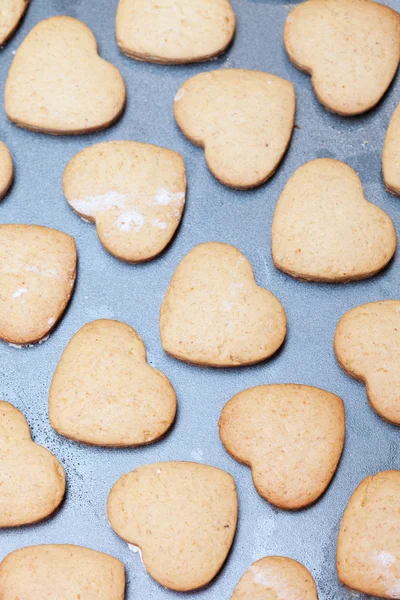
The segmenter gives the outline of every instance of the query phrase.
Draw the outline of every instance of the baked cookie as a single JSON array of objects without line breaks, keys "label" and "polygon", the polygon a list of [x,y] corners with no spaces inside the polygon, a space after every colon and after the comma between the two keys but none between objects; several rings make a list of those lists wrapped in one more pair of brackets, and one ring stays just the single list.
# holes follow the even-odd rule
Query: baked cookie
[{"label": "baked cookie", "polygon": [[337,548],[337,568],[340,581],[353,589],[375,597],[395,599],[400,597],[400,471],[386,471],[366,478],[358,487],[352,496],[344,513],[340,529]]},{"label": "baked cookie", "polygon": [[1,0],[0,11],[0,46],[7,42],[16,30],[27,9],[30,0]]},{"label": "baked cookie", "polygon": [[260,495],[271,503],[283,509],[300,509],[313,503],[327,488],[336,470],[343,449],[345,432],[345,416],[343,402],[339,397],[321,389],[304,385],[291,385],[279,384],[253,387],[235,395],[223,408],[219,423],[220,437],[227,451],[237,460],[251,467],[254,484]]},{"label": "baked cookie", "polygon": [[400,195],[400,152],[399,148],[400,132],[400,103],[396,109],[391,119],[387,132],[384,145],[382,162],[384,182],[388,191],[396,195]]},{"label": "baked cookie", "polygon": [[205,156],[209,169],[220,182],[230,187],[241,189],[255,188],[265,182],[274,174],[288,147],[294,126],[295,108],[295,94],[293,86],[289,81],[265,72],[239,69],[224,69],[198,74],[186,81],[175,95],[174,114],[179,126],[188,139],[205,150]]},{"label": "baked cookie", "polygon": [[[35,523],[51,515],[60,504],[63,498],[65,490],[65,474],[62,466],[55,456],[46,449],[33,442],[30,433],[29,425],[21,412],[7,402],[0,401],[0,528],[20,526]],[[6,600],[1,591],[0,583],[0,599]]]},{"label": "baked cookie", "polygon": [[106,128],[119,118],[123,111],[125,103],[125,85],[121,75],[117,68],[99,57],[95,37],[89,28],[79,20],[65,16],[56,16],[40,22],[32,29],[17,51],[10,68],[6,82],[4,99],[6,114],[16,125],[36,131],[54,134],[79,134],[92,132]]},{"label": "baked cookie", "polygon": [[12,183],[14,171],[13,166],[11,155],[7,147],[4,143],[0,141],[0,200],[5,196],[9,189]]},{"label": "baked cookie", "polygon": [[292,276],[310,281],[339,282],[364,279],[374,275],[385,267],[394,255],[396,247],[396,232],[393,222],[385,212],[365,199],[361,182],[355,171],[343,162],[331,159],[315,159],[301,166],[288,181],[277,203],[272,228],[272,253],[275,266]]},{"label": "baked cookie", "polygon": [[140,336],[127,324],[110,320],[98,320],[87,324],[76,333],[67,346],[55,371],[49,393],[49,415],[51,424],[58,433],[72,439],[85,443],[104,446],[131,446],[148,444],[163,436],[173,423],[176,411],[176,398],[174,390],[166,376],[147,363],[145,347]]},{"label": "baked cookie", "polygon": [[113,141],[96,144],[78,153],[68,164],[64,172],[63,181],[64,195],[71,206],[82,218],[95,222],[101,243],[112,254],[118,258],[132,262],[147,261],[162,252],[172,238],[180,222],[185,202],[186,184],[185,166],[181,155],[173,151],[151,145],[127,141]]},{"label": "baked cookie", "polygon": [[0,338],[13,344],[26,345],[43,339],[54,327],[63,314],[73,291],[76,274],[77,253],[74,239],[65,233],[49,228],[33,225],[0,225]]},{"label": "baked cookie", "polygon": [[121,538],[141,548],[143,564],[151,576],[162,585],[175,591],[191,591],[206,585],[216,576],[226,559],[235,535],[238,509],[237,496],[234,480],[228,473],[214,467],[188,462],[167,462],[143,466],[121,477],[113,487],[108,498],[107,510],[110,525]]},{"label": "baked cookie", "polygon": [[227,49],[233,38],[235,30],[235,16],[229,0],[175,0],[172,5],[170,0],[119,0],[116,22],[116,33],[118,45],[123,53],[133,58],[150,62],[171,64],[200,62],[212,59]]},{"label": "baked cookie", "polygon": [[241,252],[231,245],[220,243],[205,243],[195,247],[184,257],[174,274],[161,306],[160,319],[161,342],[165,351],[176,358],[191,363],[205,366],[226,367],[254,364],[262,361],[274,354],[283,343],[286,333],[286,317],[284,309],[278,300],[272,293],[256,284],[251,264]]},{"label": "baked cookie", "polygon": [[389,86],[398,68],[400,57],[400,15],[394,10],[370,0],[307,0],[293,9],[287,18],[284,29],[284,43],[290,59],[297,68],[311,75],[315,93],[319,101],[330,111],[343,115],[354,115],[366,112],[379,102]]},{"label": "baked cookie", "polygon": [[239,582],[230,600],[301,600],[318,600],[317,590],[312,576],[308,570],[300,563],[292,559],[279,556],[268,556],[257,561],[248,569]]},{"label": "baked cookie", "polygon": [[372,408],[383,418],[400,426],[400,301],[388,300],[361,305],[347,312],[339,322],[335,332],[334,347],[337,359],[341,367],[352,377],[366,384],[368,398]]},{"label": "baked cookie", "polygon": [[41,545],[22,548],[11,553],[0,563],[0,599],[5,600],[68,600],[76,599],[85,600],[124,600],[125,594],[125,574],[123,564],[117,559],[109,555],[86,548],[73,545]]}]

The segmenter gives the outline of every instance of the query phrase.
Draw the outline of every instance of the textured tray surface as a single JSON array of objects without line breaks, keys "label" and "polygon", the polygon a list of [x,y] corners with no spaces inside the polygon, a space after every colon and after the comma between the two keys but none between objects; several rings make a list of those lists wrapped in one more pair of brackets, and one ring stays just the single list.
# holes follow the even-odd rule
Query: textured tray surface
[{"label": "textured tray surface", "polygon": [[[79,275],[73,300],[60,325],[46,342],[26,350],[0,344],[0,396],[22,410],[31,425],[33,438],[54,452],[66,468],[68,492],[60,512],[41,525],[0,531],[0,560],[11,551],[25,545],[45,543],[75,543],[110,553],[125,562],[128,579],[127,600],[178,597],[157,585],[146,573],[137,554],[133,554],[108,526],[105,507],[109,490],[120,475],[138,466],[160,460],[193,460],[221,467],[234,475],[239,492],[240,518],[235,543],[223,571],[209,588],[189,595],[203,600],[228,599],[240,577],[253,561],[268,554],[288,555],[304,563],[314,573],[321,600],[352,600],[355,594],[338,585],[335,566],[335,549],[339,523],[350,496],[363,477],[381,470],[400,467],[399,429],[378,418],[368,405],[364,386],[348,378],[336,363],[332,346],[335,324],[348,309],[365,302],[399,297],[400,272],[397,260],[373,280],[345,285],[303,284],[273,269],[270,251],[270,230],[275,204],[289,176],[305,161],[322,156],[344,160],[360,174],[366,197],[388,212],[400,232],[400,200],[385,192],[381,175],[381,154],[386,128],[400,96],[399,76],[378,108],[361,117],[346,119],[329,114],[315,99],[309,77],[296,70],[286,57],[281,34],[286,16],[295,3],[270,0],[231,0],[239,20],[235,43],[224,57],[204,65],[169,67],[135,62],[121,54],[116,45],[114,27],[117,0],[33,0],[19,31],[0,53],[0,80],[3,86],[15,50],[38,20],[57,14],[67,14],[83,20],[96,34],[101,55],[119,67],[125,79],[128,93],[127,109],[122,119],[111,129],[89,136],[59,138],[31,133],[11,125],[0,109],[0,138],[10,147],[16,167],[15,185],[0,207],[0,223],[35,223],[64,230],[76,238],[79,255]],[[96,318],[114,318],[131,324],[143,337],[151,364],[164,371],[173,383],[179,398],[179,414],[172,432],[160,442],[142,449],[116,450],[90,448],[64,440],[51,429],[47,416],[47,395],[52,375],[66,343],[83,324]],[[287,311],[289,331],[284,348],[274,359],[256,367],[231,370],[210,370],[192,367],[165,356],[159,341],[158,311],[172,273],[183,256],[197,243],[214,240],[232,243],[245,253],[255,268],[256,280],[276,294]],[[276,510],[259,497],[252,484],[250,470],[228,456],[219,440],[217,423],[222,407],[232,395],[252,385],[287,382],[302,383],[322,387],[341,396],[346,404],[347,434],[345,451],[338,472],[325,496],[311,508],[294,514]],[[186,162],[189,187],[185,216],[175,241],[158,260],[139,266],[131,266],[114,259],[102,248],[93,225],[84,222],[72,211],[63,198],[61,180],[64,167],[74,154],[92,143],[116,139],[131,139],[169,147],[182,153]],[[295,131],[289,152],[274,179],[252,192],[236,192],[217,184],[205,165],[203,151],[185,139],[173,121],[172,102],[177,89],[191,74],[222,67],[238,67],[264,70],[290,79],[296,87],[298,105]]]}]

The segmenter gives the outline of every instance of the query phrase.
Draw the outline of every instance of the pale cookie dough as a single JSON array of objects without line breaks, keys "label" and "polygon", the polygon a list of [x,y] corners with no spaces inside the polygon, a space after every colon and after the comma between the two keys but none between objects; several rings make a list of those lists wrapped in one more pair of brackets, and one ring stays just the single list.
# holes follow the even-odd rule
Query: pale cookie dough
[{"label": "pale cookie dough", "polygon": [[83,218],[96,223],[97,230],[101,243],[110,253],[123,260],[134,262],[150,260],[163,251],[174,235],[180,222],[185,203],[186,183],[185,165],[181,155],[173,151],[156,146],[128,141],[112,141],[96,144],[81,151],[68,163],[63,175],[63,188],[66,199],[73,209]]},{"label": "pale cookie dough", "polygon": [[140,548],[144,565],[151,576],[160,584],[175,591],[191,591],[207,585],[217,574],[225,561],[234,538],[237,523],[238,505],[235,483],[231,475],[217,468],[196,463],[184,462],[167,462],[143,466],[121,477],[113,487],[108,498],[107,511],[111,526],[119,536],[129,543]]},{"label": "pale cookie dough", "polygon": [[230,600],[318,600],[318,596],[314,580],[308,569],[298,562],[289,558],[278,556],[270,556],[261,559],[252,564],[240,580]]},{"label": "pale cookie dough", "polygon": [[343,449],[345,432],[345,416],[343,402],[339,397],[321,389],[304,385],[277,384],[257,386],[236,394],[223,408],[219,422],[220,437],[227,451],[237,460],[251,467],[254,484],[260,495],[273,504],[283,509],[299,509],[314,503],[328,486],[336,470]]},{"label": "pale cookie dough", "polygon": [[400,195],[400,103],[396,109],[391,119],[387,132],[384,145],[382,163],[384,182],[388,191],[396,195]]},{"label": "pale cookie dough", "polygon": [[[7,402],[0,401],[0,528],[20,526],[35,523],[51,515],[61,503],[65,490],[65,474],[62,466],[55,456],[46,449],[32,441],[29,426],[25,418],[20,411]],[[5,600],[1,592],[0,583],[0,599]]]},{"label": "pale cookie dough", "polygon": [[384,268],[394,255],[396,248],[396,232],[393,222],[383,210],[366,200],[361,182],[355,171],[343,162],[331,159],[315,159],[301,166],[288,181],[277,203],[272,228],[272,255],[276,267],[294,277],[310,281],[335,282],[343,282],[371,277]]},{"label": "pale cookie dough", "polygon": [[0,225],[0,339],[19,345],[27,345],[41,340],[52,330],[61,317],[71,297],[75,282],[77,257],[75,241],[69,235],[53,229],[34,225]]},{"label": "pale cookie dough", "polygon": [[0,7],[0,46],[7,42],[16,30],[27,9],[30,0],[1,0]]},{"label": "pale cookie dough", "polygon": [[7,77],[4,96],[6,114],[16,125],[36,131],[54,134],[79,134],[93,132],[109,126],[119,118],[125,106],[125,84],[118,69],[98,56],[96,39],[90,29],[79,20],[65,16],[56,16],[40,22],[32,29],[17,51]]},{"label": "pale cookie dough", "polygon": [[253,364],[263,361],[275,353],[282,344],[286,335],[286,317],[284,309],[278,300],[272,293],[256,284],[251,264],[241,252],[231,245],[220,243],[205,243],[195,247],[183,258],[173,276],[163,301],[160,313],[160,325],[161,341],[165,351],[176,358],[191,363],[205,366],[228,367]]},{"label": "pale cookie dough", "polygon": [[290,141],[294,125],[295,109],[295,94],[293,86],[289,81],[265,72],[239,69],[224,69],[198,74],[186,81],[175,95],[174,110],[175,119],[186,137],[195,144],[205,149],[205,156],[209,169],[218,180],[227,186],[239,189],[246,189],[258,186],[268,180],[275,172],[285,153]]},{"label": "pale cookie dough", "polygon": [[311,75],[315,93],[319,101],[331,111],[343,115],[356,115],[367,111],[375,106],[386,92],[398,68],[400,57],[400,15],[390,8],[369,0],[307,0],[293,9],[287,18],[284,30],[284,43],[290,59],[296,67]]},{"label": "pale cookie dough", "polygon": [[14,172],[12,158],[10,153],[7,147],[4,143],[0,141],[0,200],[5,196],[9,189],[12,183],[13,179]]},{"label": "pale cookie dough", "polygon": [[337,359],[341,367],[352,377],[366,384],[368,398],[372,407],[382,418],[400,426],[400,301],[393,301],[389,300],[361,305],[347,312],[340,321],[335,332],[334,346]]},{"label": "pale cookie dough", "polygon": [[109,555],[83,547],[72,545],[41,545],[25,547],[10,553],[0,564],[0,600],[125,600],[125,574],[123,564],[117,559]]},{"label": "pale cookie dough", "polygon": [[116,22],[116,33],[118,45],[123,53],[133,58],[150,62],[173,64],[198,62],[212,59],[224,51],[232,41],[235,30],[235,16],[229,0],[119,0]]},{"label": "pale cookie dough", "polygon": [[354,590],[379,598],[400,599],[400,471],[386,471],[366,478],[358,487],[352,496],[344,513],[339,533],[337,549],[337,570],[340,581]]},{"label": "pale cookie dough", "polygon": [[148,444],[163,436],[173,423],[176,411],[176,397],[173,387],[165,375],[147,363],[145,347],[139,335],[127,324],[110,320],[98,320],[87,324],[74,335],[65,349],[54,374],[49,394],[49,414],[51,425],[60,434],[84,443],[105,446],[131,446]]}]

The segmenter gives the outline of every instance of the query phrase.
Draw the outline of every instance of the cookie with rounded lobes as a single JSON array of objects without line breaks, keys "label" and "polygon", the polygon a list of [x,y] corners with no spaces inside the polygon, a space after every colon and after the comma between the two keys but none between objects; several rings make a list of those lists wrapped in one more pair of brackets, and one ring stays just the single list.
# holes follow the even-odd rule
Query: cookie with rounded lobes
[{"label": "cookie with rounded lobes", "polygon": [[52,600],[70,600],[74,599],[87,600],[125,600],[125,574],[123,564],[117,559],[109,555],[83,547],[72,545],[50,545],[29,546],[10,553],[0,564],[0,597],[4,600]]},{"label": "cookie with rounded lobes", "polygon": [[337,569],[339,578],[342,583],[355,590],[375,597],[395,599],[400,597],[400,471],[385,471],[364,479],[352,496],[344,513],[339,533],[337,549]]},{"label": "cookie with rounded lobes", "polygon": [[63,186],[65,197],[73,209],[83,218],[95,222],[100,241],[109,252],[118,258],[132,262],[137,262],[150,260],[163,251],[171,240],[180,222],[185,203],[186,183],[185,165],[181,155],[171,150],[152,145],[127,141],[112,141],[96,144],[83,150],[73,157],[64,171]]},{"label": "cookie with rounded lobes", "polygon": [[334,347],[337,359],[341,367],[352,377],[366,384],[368,399],[373,409],[385,420],[400,425],[400,327],[400,301],[394,301],[388,300],[361,305],[349,311],[342,317],[337,326],[334,341]]},{"label": "cookie with rounded lobes", "polygon": [[276,267],[294,277],[310,281],[341,282],[364,279],[373,276],[385,267],[394,255],[396,247],[396,232],[393,222],[383,210],[366,200],[361,182],[355,171],[343,162],[331,159],[315,159],[301,166],[288,181],[277,203],[272,228],[272,255]]},{"label": "cookie with rounded lobes", "polygon": [[279,508],[293,510],[303,508],[315,502],[326,489],[335,473],[343,449],[345,432],[345,416],[343,402],[338,396],[318,388],[304,385],[277,384],[257,386],[236,394],[223,408],[219,422],[220,436],[226,450],[237,460],[251,467],[255,487],[262,497]]},{"label": "cookie with rounded lobes", "polygon": [[12,183],[13,179],[14,172],[12,159],[9,151],[7,147],[4,143],[0,141],[0,200],[5,196],[9,189]]},{"label": "cookie with rounded lobes", "polygon": [[0,10],[0,46],[7,42],[16,30],[27,9],[30,0],[2,0]]},{"label": "cookie with rounded lobes", "polygon": [[400,131],[400,103],[396,109],[390,121],[385,140],[383,151],[382,163],[384,183],[388,191],[396,195],[400,195],[400,153],[399,149]]},{"label": "cookie with rounded lobes", "polygon": [[294,125],[295,109],[295,94],[293,86],[289,81],[265,72],[239,69],[222,69],[196,75],[185,82],[175,96],[174,113],[176,121],[187,138],[195,144],[205,149],[205,156],[209,169],[220,182],[232,188],[245,189],[257,187],[269,179],[275,172],[285,153],[290,141]]},{"label": "cookie with rounded lobes", "polygon": [[109,521],[115,532],[127,542],[140,548],[144,566],[152,577],[163,586],[176,591],[190,591],[208,585],[220,570],[229,552],[236,531],[238,508],[237,494],[233,478],[226,472],[211,466],[187,462],[166,462],[143,466],[121,477],[113,487],[108,498],[107,509]]},{"label": "cookie with rounded lobes", "polygon": [[32,29],[17,51],[12,63],[6,80],[4,100],[6,113],[9,119],[17,125],[31,130],[54,134],[79,134],[88,133],[106,128],[116,121],[122,113],[125,105],[125,84],[118,69],[98,56],[96,40],[90,29],[79,20],[64,16],[56,16],[40,22]]},{"label": "cookie with rounded lobes", "polygon": [[119,0],[116,22],[117,43],[123,53],[135,59],[151,62],[173,64],[199,62],[209,60],[226,50],[233,38],[235,30],[235,16],[229,0],[174,0],[171,4],[171,0]]},{"label": "cookie with rounded lobes", "polygon": [[290,59],[297,68],[311,75],[315,93],[318,99],[328,110],[343,115],[354,115],[363,113],[371,109],[380,101],[390,84],[398,68],[400,57],[400,15],[395,10],[371,0],[307,0],[293,9],[287,18],[284,29],[284,43]]},{"label": "cookie with rounded lobes", "polygon": [[[29,426],[25,418],[20,411],[10,404],[4,401],[0,401],[0,528],[20,526],[35,523],[44,519],[53,513],[60,504],[63,498],[65,490],[65,474],[62,466],[55,456],[46,449],[32,441]],[[0,585],[0,597],[3,598]]]},{"label": "cookie with rounded lobes", "polygon": [[0,225],[0,339],[19,345],[27,345],[41,340],[53,329],[65,310],[73,291],[76,274],[77,253],[74,239],[65,233],[45,227],[33,225]]},{"label": "cookie with rounded lobes", "polygon": [[145,346],[140,336],[128,324],[105,319],[91,322],[82,327],[68,343],[54,374],[49,393],[49,416],[52,427],[60,434],[80,442],[104,446],[131,446],[148,444],[162,437],[173,423],[176,411],[176,397],[173,387],[165,375],[147,363]]},{"label": "cookie with rounded lobes", "polygon": [[308,569],[298,562],[289,558],[278,556],[270,556],[261,559],[252,564],[240,580],[230,600],[276,600],[281,598],[285,600],[318,600],[318,596],[314,580]]},{"label": "cookie with rounded lobes", "polygon": [[204,366],[229,367],[253,364],[263,361],[275,353],[283,343],[286,335],[286,317],[284,309],[278,300],[272,293],[256,284],[251,264],[241,252],[233,246],[222,243],[205,243],[195,247],[183,258],[173,276],[163,301],[160,313],[160,325],[161,341],[165,351],[176,358],[190,363]]}]

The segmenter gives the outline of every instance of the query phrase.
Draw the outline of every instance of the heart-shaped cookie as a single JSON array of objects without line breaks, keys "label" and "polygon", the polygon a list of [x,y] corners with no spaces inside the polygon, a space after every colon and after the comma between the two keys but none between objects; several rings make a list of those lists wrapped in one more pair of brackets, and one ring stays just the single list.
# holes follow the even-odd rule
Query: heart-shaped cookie
[{"label": "heart-shaped cookie", "polygon": [[283,509],[300,509],[313,503],[327,488],[336,470],[343,449],[345,432],[345,418],[343,402],[338,396],[318,388],[302,385],[285,385],[264,385],[251,388],[237,394],[227,403],[222,411],[219,423],[220,437],[227,451],[237,460],[251,467],[254,484],[259,494],[271,503]]},{"label": "heart-shaped cookie", "polygon": [[270,556],[261,559],[252,564],[240,580],[230,600],[318,600],[317,590],[313,578],[308,569],[298,562],[292,559],[280,556]]},{"label": "heart-shaped cookie", "polygon": [[125,85],[121,75],[117,68],[99,57],[95,37],[89,28],[79,20],[65,16],[56,16],[40,22],[32,29],[17,51],[10,68],[6,82],[4,99],[6,112],[9,119],[19,126],[33,130],[54,134],[80,134],[99,130],[109,126],[119,118],[123,111],[125,103]]},{"label": "heart-shaped cookie", "polygon": [[224,51],[231,43],[235,30],[235,16],[229,0],[174,0],[173,4],[170,0],[119,0],[116,22],[116,33],[118,45],[123,52],[132,58],[151,62],[173,64],[198,62],[212,59]]},{"label": "heart-shaped cookie", "polygon": [[125,574],[123,564],[117,559],[109,555],[83,547],[71,545],[42,545],[26,547],[12,552],[0,563],[0,599],[7,600],[25,599],[34,600],[76,600],[123,600],[125,596]]},{"label": "heart-shaped cookie", "polygon": [[77,213],[84,218],[95,222],[101,243],[112,254],[121,259],[132,262],[145,261],[155,257],[168,245],[180,222],[185,202],[186,184],[185,166],[181,155],[173,151],[151,145],[127,141],[113,141],[96,144],[78,153],[68,164],[64,172],[63,181],[64,193],[68,202]]},{"label": "heart-shaped cookie", "polygon": [[160,319],[161,342],[165,351],[176,358],[191,363],[206,366],[227,367],[259,363],[274,354],[283,343],[286,333],[286,316],[282,305],[272,293],[256,284],[251,264],[241,252],[231,245],[220,243],[205,243],[195,247],[184,257],[174,274],[161,306]]},{"label": "heart-shaped cookie", "polygon": [[143,466],[121,477],[113,487],[108,498],[107,511],[111,526],[121,538],[141,549],[143,563],[150,575],[163,586],[178,591],[190,591],[207,585],[219,571],[226,559],[235,534],[238,508],[235,484],[231,475],[219,469],[201,464],[185,462],[167,462]]},{"label": "heart-shaped cookie", "polygon": [[62,315],[72,294],[76,273],[77,253],[74,239],[68,235],[56,230],[34,225],[0,225],[0,338],[14,344],[26,345],[41,340],[52,330]]},{"label": "heart-shaped cookie", "polygon": [[53,377],[49,395],[49,414],[51,426],[62,435],[85,443],[104,446],[133,446],[151,443],[165,434],[174,421],[176,410],[176,398],[174,390],[166,376],[147,363],[145,347],[139,335],[127,324],[110,320],[98,320],[87,324],[74,335],[64,351]]},{"label": "heart-shaped cookie", "polygon": [[341,367],[352,377],[366,384],[368,398],[372,408],[383,418],[400,426],[400,301],[382,301],[361,305],[347,312],[339,322],[335,333],[334,346],[337,359]]},{"label": "heart-shaped cookie", "polygon": [[293,9],[287,18],[284,30],[284,43],[290,59],[297,68],[312,75],[312,81],[315,93],[319,101],[331,111],[343,115],[355,115],[368,111],[378,103],[388,88],[398,68],[400,57],[400,16],[395,10],[370,0],[307,0]]},{"label": "heart-shaped cookie", "polygon": [[32,441],[28,424],[21,412],[7,402],[0,401],[0,528],[18,526],[35,523],[49,516],[59,505],[63,498],[65,490],[65,474],[62,466],[55,456],[46,449]]},{"label": "heart-shaped cookie", "polygon": [[4,143],[0,141],[0,200],[5,196],[11,185],[13,180],[13,173],[14,173],[12,160],[11,155],[7,147]]},{"label": "heart-shaped cookie", "polygon": [[274,174],[288,147],[294,126],[295,106],[295,94],[293,86],[289,81],[265,72],[236,69],[223,69],[196,75],[184,83],[175,96],[174,113],[177,123],[185,135],[195,144],[205,149],[205,155],[208,166],[215,177],[225,185],[239,189],[246,189],[258,186],[266,181]]},{"label": "heart-shaped cookie", "polygon": [[391,119],[387,132],[384,145],[382,162],[383,174],[385,185],[388,191],[396,195],[400,195],[400,152],[399,148],[400,134],[400,103],[396,109]]},{"label": "heart-shaped cookie", "polygon": [[400,471],[386,471],[366,478],[358,487],[352,496],[344,513],[339,533],[337,549],[337,570],[340,581],[354,590],[379,598],[400,598]]},{"label": "heart-shaped cookie", "polygon": [[272,228],[272,253],[275,267],[295,277],[311,281],[336,282],[364,279],[374,275],[386,266],[393,256],[396,248],[396,233],[392,220],[383,210],[365,199],[361,182],[354,170],[344,163],[331,159],[316,159],[305,164],[294,173],[286,185],[277,203]]},{"label": "heart-shaped cookie", "polygon": [[17,28],[28,7],[29,1],[31,0],[1,0],[0,11],[0,46],[6,43],[13,34]]}]

